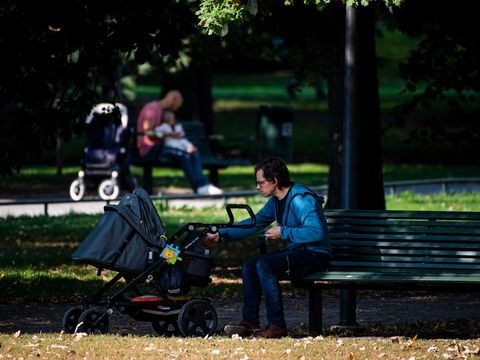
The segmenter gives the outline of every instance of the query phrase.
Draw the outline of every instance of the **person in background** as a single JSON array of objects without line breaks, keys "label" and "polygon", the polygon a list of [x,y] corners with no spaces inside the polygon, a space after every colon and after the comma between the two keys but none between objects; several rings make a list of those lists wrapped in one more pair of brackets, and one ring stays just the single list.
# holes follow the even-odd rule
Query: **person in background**
[{"label": "person in background", "polygon": [[186,138],[184,129],[181,124],[177,123],[175,113],[171,111],[167,110],[163,114],[163,121],[161,125],[155,128],[155,133],[160,134],[164,137],[164,146],[185,151],[189,153],[193,153],[198,151],[196,147]]},{"label": "person in background", "polygon": [[[208,234],[204,245],[209,246],[250,236],[274,223],[276,224],[264,231],[265,237],[272,240],[283,241],[285,246],[283,250],[268,253],[248,259],[242,267],[243,291],[243,304],[242,321],[238,324],[227,324],[224,330],[228,335],[253,336],[268,338],[277,338],[287,336],[287,329],[284,316],[284,311],[279,279],[288,278],[300,278],[316,271],[326,269],[332,257],[327,227],[322,207],[323,199],[304,185],[293,183],[290,179],[289,171],[284,161],[278,158],[270,158],[255,166],[256,188],[264,197],[270,198],[264,206],[256,215],[256,224],[249,228],[225,228],[216,233]],[[265,299],[266,313],[268,324],[264,330],[260,329],[259,309],[263,294]],[[250,219],[239,222],[239,224],[250,224]]]},{"label": "person in background", "polygon": [[139,114],[137,121],[137,131],[140,135],[137,139],[137,145],[140,156],[153,160],[158,159],[166,159],[176,161],[180,164],[188,181],[195,192],[201,194],[221,194],[222,190],[210,184],[203,174],[203,170],[200,156],[197,151],[189,152],[165,145],[165,139],[155,135],[155,129],[161,126],[164,111],[169,111],[174,112],[182,106],[183,102],[183,98],[181,94],[178,90],[171,90],[160,100],[150,102],[144,105]]}]

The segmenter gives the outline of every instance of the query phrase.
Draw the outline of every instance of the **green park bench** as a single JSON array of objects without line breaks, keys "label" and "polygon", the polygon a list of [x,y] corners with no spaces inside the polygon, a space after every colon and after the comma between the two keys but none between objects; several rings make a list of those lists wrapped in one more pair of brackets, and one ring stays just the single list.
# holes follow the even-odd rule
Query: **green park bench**
[{"label": "green park bench", "polygon": [[[203,123],[195,121],[186,121],[182,123],[187,138],[198,148],[202,161],[203,168],[208,170],[210,182],[215,185],[218,185],[219,179],[218,173],[220,169],[224,169],[230,166],[239,165],[247,165],[251,162],[241,159],[223,159],[218,157],[214,150],[213,142],[215,139],[207,135]],[[133,155],[131,160],[131,164],[143,168],[143,188],[150,194],[152,194],[153,182],[153,167],[170,168],[181,168],[179,163],[167,160],[151,159],[139,157],[136,147],[132,150]]]},{"label": "green park bench", "polygon": [[334,256],[329,270],[312,274],[302,279],[298,285],[309,288],[309,330],[312,335],[322,333],[322,290],[334,288],[344,290],[345,302],[340,304],[340,325],[356,325],[355,289],[409,291],[422,290],[471,291],[480,289],[480,212],[398,211],[353,210],[325,210]]}]

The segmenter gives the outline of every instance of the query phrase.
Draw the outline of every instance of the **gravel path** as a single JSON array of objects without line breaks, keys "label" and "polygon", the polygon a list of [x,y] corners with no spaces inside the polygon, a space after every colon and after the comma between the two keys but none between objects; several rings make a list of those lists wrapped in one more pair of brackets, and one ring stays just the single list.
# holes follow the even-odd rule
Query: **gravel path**
[{"label": "gravel path", "polygon": [[[400,295],[396,293],[385,293],[381,296],[359,295],[357,299],[357,320],[361,325],[411,323],[415,323],[419,321],[439,321],[465,319],[472,320],[480,320],[480,298],[475,294],[470,293],[462,294],[412,294]],[[60,332],[62,327],[61,322],[64,313],[73,304],[32,305],[20,304],[16,305],[0,304],[0,333],[13,333],[19,330],[23,333],[41,333]],[[306,329],[308,325],[308,302],[306,297],[285,298],[285,307],[288,327]],[[115,312],[111,319],[111,332],[116,333],[141,335],[154,334],[149,323],[136,321],[127,316]],[[213,304],[217,311],[219,320],[218,329],[222,329],[226,323],[239,321],[241,314],[241,300],[213,300]],[[324,325],[330,326],[337,324],[339,303],[337,296],[329,295],[324,297]],[[266,319],[262,311],[262,320]]]}]

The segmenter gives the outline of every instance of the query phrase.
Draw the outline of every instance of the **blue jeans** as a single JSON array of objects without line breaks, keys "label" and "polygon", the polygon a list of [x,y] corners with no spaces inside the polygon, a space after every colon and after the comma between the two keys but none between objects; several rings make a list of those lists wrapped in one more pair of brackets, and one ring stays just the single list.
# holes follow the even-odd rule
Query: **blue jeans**
[{"label": "blue jeans", "polygon": [[244,264],[242,269],[244,305],[243,310],[243,319],[259,325],[259,309],[262,298],[262,291],[265,298],[266,314],[269,323],[281,327],[286,327],[281,289],[280,290],[279,279],[285,279],[300,278],[316,271],[326,269],[331,258],[328,254],[307,250],[303,245],[295,248],[282,250],[269,253],[249,259]]},{"label": "blue jeans", "polygon": [[209,183],[203,174],[203,170],[202,165],[201,158],[198,152],[189,153],[185,151],[177,149],[164,146],[161,152],[160,157],[167,160],[178,161],[183,171],[193,190],[196,191],[200,187]]}]

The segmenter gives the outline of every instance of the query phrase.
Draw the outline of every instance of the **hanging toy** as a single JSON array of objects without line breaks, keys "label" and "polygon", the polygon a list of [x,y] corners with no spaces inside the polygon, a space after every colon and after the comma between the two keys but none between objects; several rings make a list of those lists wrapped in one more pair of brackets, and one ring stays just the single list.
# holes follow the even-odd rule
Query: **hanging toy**
[{"label": "hanging toy", "polygon": [[179,256],[181,250],[177,247],[173,245],[167,245],[163,250],[160,256],[166,260],[171,264],[175,264],[177,260],[180,261],[183,259]]}]

